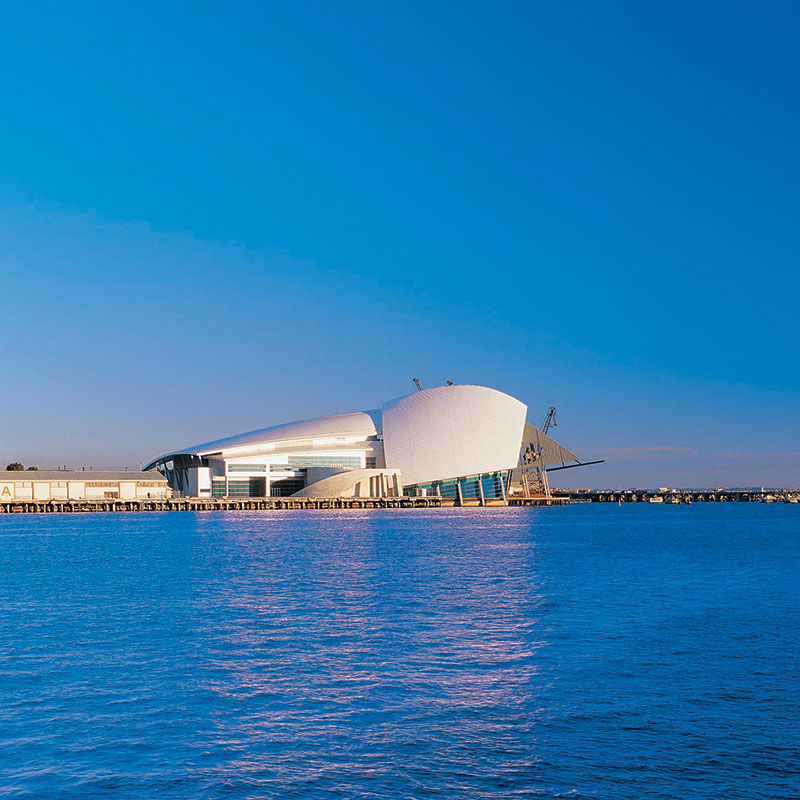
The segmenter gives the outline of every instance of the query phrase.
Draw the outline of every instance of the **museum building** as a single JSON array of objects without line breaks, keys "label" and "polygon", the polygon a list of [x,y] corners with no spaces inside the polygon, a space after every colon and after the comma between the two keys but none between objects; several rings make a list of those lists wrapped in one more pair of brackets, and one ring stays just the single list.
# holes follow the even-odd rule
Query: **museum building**
[{"label": "museum building", "polygon": [[511,472],[520,465],[520,455],[534,431],[543,464],[566,464],[578,458],[526,421],[528,407],[518,399],[495,389],[483,386],[450,384],[417,391],[385,402],[380,409],[345,413],[273,426],[177,450],[157,457],[144,467],[160,471],[176,493],[194,497],[257,497],[280,496],[334,497],[378,497],[429,494],[456,498],[505,499]]}]

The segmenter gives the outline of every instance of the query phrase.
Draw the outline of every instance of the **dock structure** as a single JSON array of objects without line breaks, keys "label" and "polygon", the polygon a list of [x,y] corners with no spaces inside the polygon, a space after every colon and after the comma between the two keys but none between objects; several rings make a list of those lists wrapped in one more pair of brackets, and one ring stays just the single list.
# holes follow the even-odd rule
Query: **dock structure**
[{"label": "dock structure", "polygon": [[[534,487],[524,480],[529,471],[582,465],[575,454],[526,421],[528,407],[518,399],[490,387],[467,384],[448,384],[425,389],[415,380],[416,391],[386,401],[381,407],[282,423],[166,452],[147,463],[144,470],[158,470],[175,494],[206,499],[233,499],[299,496],[318,499],[358,497],[441,496],[443,505],[506,505],[510,485],[519,481],[511,476],[522,469],[526,500],[513,505],[556,505],[529,496],[540,488],[547,495],[547,476]],[[528,454],[521,464],[521,451]]]},{"label": "dock structure", "polygon": [[512,495],[508,497],[507,505],[514,507],[531,507],[554,506],[562,506],[569,505],[571,501],[570,497],[557,496],[549,495],[551,496],[540,495],[525,497],[527,496],[516,496]]},{"label": "dock structure", "polygon": [[521,497],[481,502],[467,500],[460,503],[456,500],[435,496],[347,497],[322,498],[295,496],[283,497],[241,498],[193,498],[107,499],[55,500],[17,500],[0,502],[0,513],[82,513],[105,512],[156,512],[179,511],[188,512],[233,511],[333,510],[410,509],[423,509],[456,507],[523,506],[527,507],[565,505],[570,502],[568,498]]},{"label": "dock structure", "polygon": [[0,513],[74,513],[97,512],[217,511],[325,510],[399,508],[407,509],[440,507],[447,502],[438,497],[347,497],[325,498],[290,497],[212,498],[123,499],[22,501],[0,502]]}]

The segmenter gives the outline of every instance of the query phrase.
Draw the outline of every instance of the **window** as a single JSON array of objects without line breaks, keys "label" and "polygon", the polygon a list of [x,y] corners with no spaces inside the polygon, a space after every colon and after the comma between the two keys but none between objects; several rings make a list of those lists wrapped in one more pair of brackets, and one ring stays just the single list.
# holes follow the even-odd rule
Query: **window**
[{"label": "window", "polygon": [[313,467],[335,467],[360,468],[362,461],[360,456],[348,455],[326,455],[322,456],[302,455],[288,457],[289,468],[294,469]]},{"label": "window", "polygon": [[457,480],[450,480],[448,481],[443,481],[438,483],[439,490],[439,494],[444,498],[454,499],[458,497]]},{"label": "window", "polygon": [[228,473],[266,473],[266,464],[243,464],[228,464]]},{"label": "window", "polygon": [[481,482],[485,498],[490,499],[497,499],[502,498],[504,494],[503,489],[505,473],[501,472],[496,472],[487,474],[481,476]]},{"label": "window", "polygon": [[271,484],[271,496],[276,497],[281,497],[290,496],[304,488],[306,482],[301,478],[289,478],[276,481]]},{"label": "window", "polygon": [[504,485],[507,476],[507,472],[495,472],[481,475],[448,480],[423,483],[405,487],[404,494],[411,496],[420,495],[423,488],[428,496],[440,495],[444,498],[454,499],[458,498],[458,485],[461,485],[461,494],[464,499],[479,499],[482,487],[484,499],[501,499],[504,495]]},{"label": "window", "polygon": [[261,478],[237,478],[228,480],[228,497],[261,497],[265,496],[265,479]]},{"label": "window", "polygon": [[460,480],[462,497],[466,499],[474,499],[479,497],[478,482],[477,478],[462,478]]},{"label": "window", "polygon": [[227,495],[226,492],[226,482],[224,477],[216,476],[212,478],[212,486],[211,493],[213,497],[217,498],[232,497],[230,498],[264,497],[266,493],[266,479],[254,477],[229,478],[227,482]]}]

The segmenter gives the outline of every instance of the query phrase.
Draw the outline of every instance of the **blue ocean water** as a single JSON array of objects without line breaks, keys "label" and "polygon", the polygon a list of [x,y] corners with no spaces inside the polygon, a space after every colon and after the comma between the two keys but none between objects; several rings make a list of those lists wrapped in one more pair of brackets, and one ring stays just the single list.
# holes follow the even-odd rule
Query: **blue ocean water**
[{"label": "blue ocean water", "polygon": [[800,654],[800,506],[747,504],[631,505],[538,509],[462,509],[425,511],[184,513],[0,516],[0,798],[581,798],[797,798],[800,794]]}]

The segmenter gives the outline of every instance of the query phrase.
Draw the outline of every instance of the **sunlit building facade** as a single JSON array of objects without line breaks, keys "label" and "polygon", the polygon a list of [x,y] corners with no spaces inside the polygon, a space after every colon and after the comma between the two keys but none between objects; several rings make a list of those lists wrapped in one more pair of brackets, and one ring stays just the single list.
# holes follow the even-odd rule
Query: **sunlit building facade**
[{"label": "sunlit building facade", "polygon": [[[448,385],[419,391],[385,402],[380,409],[339,414],[274,426],[167,453],[151,461],[145,469],[158,468],[174,491],[186,496],[221,497],[309,496],[314,497],[381,497],[408,494],[430,494],[457,499],[503,499],[507,493],[509,472],[517,466],[526,429],[527,405],[509,395],[491,388],[471,385]],[[559,446],[558,458],[563,461],[576,456]]]}]

